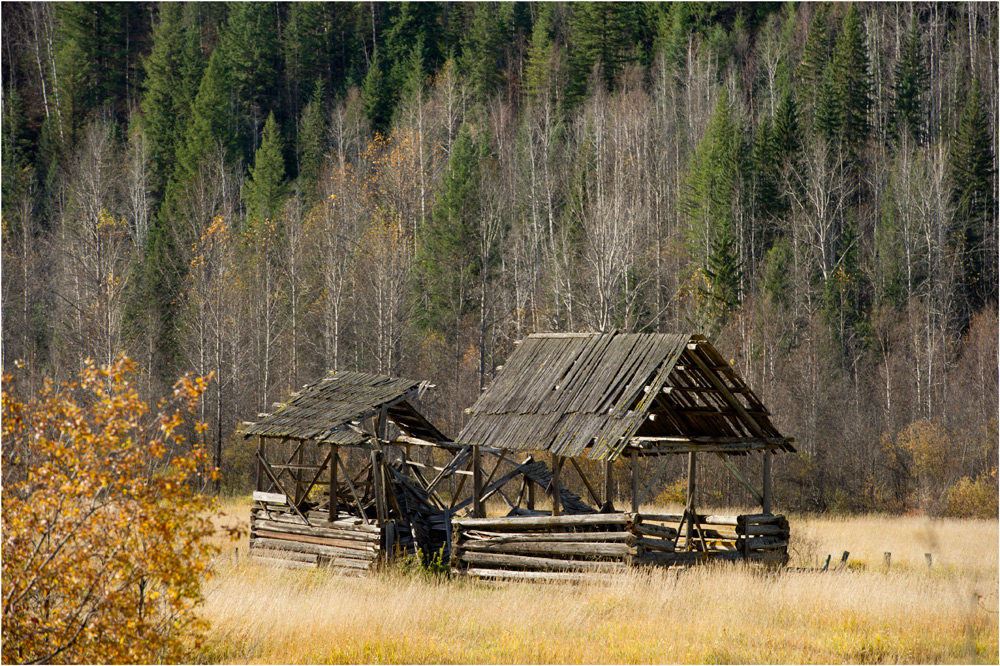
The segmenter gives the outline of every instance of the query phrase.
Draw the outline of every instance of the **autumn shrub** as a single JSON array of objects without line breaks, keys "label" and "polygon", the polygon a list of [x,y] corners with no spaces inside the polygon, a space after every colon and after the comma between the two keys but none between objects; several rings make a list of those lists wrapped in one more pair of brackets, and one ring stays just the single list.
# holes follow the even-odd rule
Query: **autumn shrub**
[{"label": "autumn shrub", "polygon": [[207,378],[182,377],[154,412],[139,398],[134,386],[135,365],[124,357],[102,368],[87,360],[75,381],[60,385],[48,380],[35,394],[28,395],[18,372],[2,376],[2,543],[2,658],[4,662],[141,663],[186,661],[187,650],[197,647],[203,626],[192,610],[202,599],[201,585],[216,549],[203,539],[212,533],[211,500],[199,491],[214,475],[199,437],[205,425],[184,424],[207,384]]},{"label": "autumn shrub", "polygon": [[998,514],[998,501],[997,484],[985,475],[981,475],[974,480],[964,476],[948,490],[944,512],[948,516],[966,518],[980,518],[984,519],[997,518]]}]

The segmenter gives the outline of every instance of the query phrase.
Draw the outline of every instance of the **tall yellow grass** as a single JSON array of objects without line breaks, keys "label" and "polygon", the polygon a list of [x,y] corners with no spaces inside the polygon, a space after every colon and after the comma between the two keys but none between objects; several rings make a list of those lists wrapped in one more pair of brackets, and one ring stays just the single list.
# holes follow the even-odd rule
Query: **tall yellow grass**
[{"label": "tall yellow grass", "polygon": [[[209,582],[203,615],[213,623],[208,648],[199,658],[211,662],[298,663],[844,663],[998,663],[998,521],[933,521],[923,518],[869,517],[844,519],[793,517],[792,532],[800,537],[792,566],[814,566],[831,553],[836,564],[843,549],[852,552],[845,571],[822,573],[794,572],[771,573],[735,566],[700,567],[684,571],[629,572],[608,583],[480,583],[463,580],[438,580],[396,568],[367,579],[350,579],[319,571],[285,571],[250,563],[229,548]],[[893,552],[891,570],[884,570],[883,552]],[[935,557],[929,570],[923,555],[928,551]]]}]

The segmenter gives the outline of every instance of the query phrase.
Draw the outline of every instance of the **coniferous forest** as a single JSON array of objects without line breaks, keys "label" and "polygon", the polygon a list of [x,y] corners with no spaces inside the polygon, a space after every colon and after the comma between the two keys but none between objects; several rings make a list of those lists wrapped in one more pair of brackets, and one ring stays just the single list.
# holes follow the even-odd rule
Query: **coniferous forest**
[{"label": "coniferous forest", "polygon": [[[139,365],[143,398],[154,403],[185,372],[212,376],[199,416],[229,492],[250,490],[252,446],[235,435],[237,426],[333,368],[428,379],[438,387],[422,402],[425,413],[449,436],[520,338],[537,331],[699,332],[708,335],[767,404],[780,431],[797,438],[798,454],[777,456],[775,501],[783,510],[882,511],[996,517],[998,489],[998,242],[997,210],[998,8],[996,3],[153,3],[4,3],[2,18],[2,336],[4,368],[21,359],[32,384],[72,379],[88,357],[106,365],[123,352]],[[742,489],[706,463],[698,484],[703,503],[740,501]],[[660,500],[679,495],[680,459],[663,480]]]}]

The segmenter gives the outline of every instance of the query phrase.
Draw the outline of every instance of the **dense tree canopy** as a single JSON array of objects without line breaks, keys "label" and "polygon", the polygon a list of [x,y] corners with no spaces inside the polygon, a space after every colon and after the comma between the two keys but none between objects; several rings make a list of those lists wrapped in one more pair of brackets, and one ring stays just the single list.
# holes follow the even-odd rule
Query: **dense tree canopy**
[{"label": "dense tree canopy", "polygon": [[[427,412],[451,435],[519,338],[532,331],[619,328],[640,331],[698,329],[711,334],[800,447],[777,466],[776,501],[797,509],[947,511],[951,488],[997,488],[997,4],[745,3],[260,3],[11,3],[3,11],[3,361],[28,360],[31,380],[68,378],[83,357],[107,359],[124,350],[139,363],[144,396],[160,395],[185,370],[225,378],[206,389],[204,413],[230,489],[246,488],[247,474],[232,428],[304,382],[335,368],[390,372],[432,380],[439,388]],[[700,492],[740,491],[708,473]]]}]

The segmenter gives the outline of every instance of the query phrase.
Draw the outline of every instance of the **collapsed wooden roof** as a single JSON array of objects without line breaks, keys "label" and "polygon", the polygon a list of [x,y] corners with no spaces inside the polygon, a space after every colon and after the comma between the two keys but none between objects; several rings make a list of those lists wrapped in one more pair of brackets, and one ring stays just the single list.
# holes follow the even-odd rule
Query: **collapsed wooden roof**
[{"label": "collapsed wooden roof", "polygon": [[256,435],[314,441],[322,443],[351,445],[369,442],[372,437],[359,428],[360,421],[380,414],[385,407],[387,417],[407,436],[433,443],[444,440],[445,436],[408,403],[420,393],[424,383],[415,380],[354,372],[333,371],[326,377],[307,385],[300,391],[292,394],[288,402],[278,406],[275,411],[256,422],[245,425],[242,432],[245,437]]},{"label": "collapsed wooden roof", "polygon": [[532,335],[521,342],[496,378],[470,410],[472,417],[455,442],[519,450],[540,450],[563,456],[587,456],[594,459],[616,459],[627,446],[646,454],[709,451],[737,454],[766,449],[794,451],[791,439],[783,437],[769,420],[769,413],[753,392],[704,336],[685,334],[577,334],[553,333]]}]

